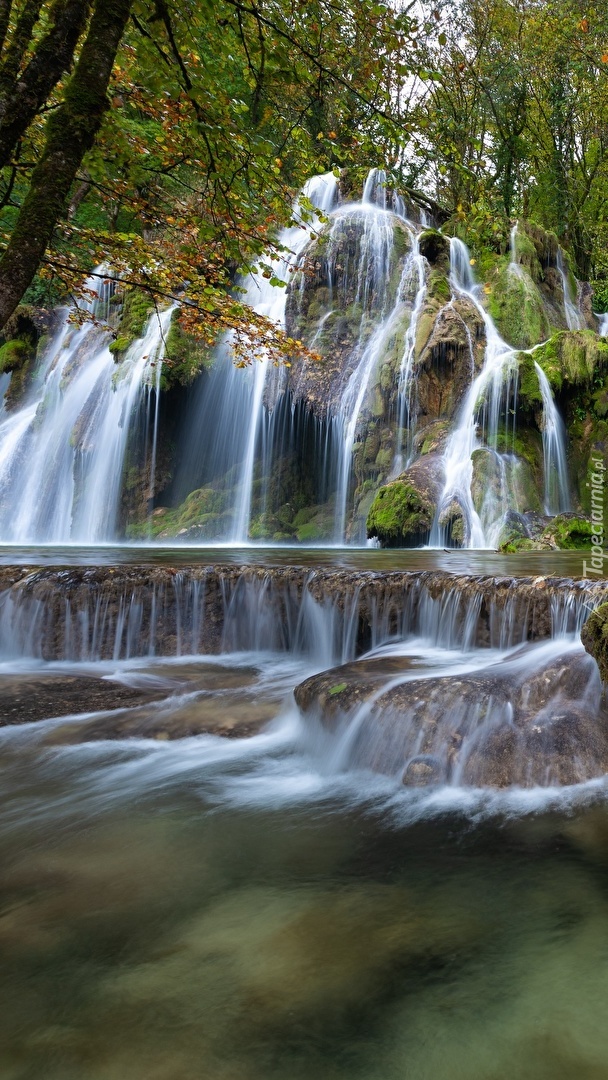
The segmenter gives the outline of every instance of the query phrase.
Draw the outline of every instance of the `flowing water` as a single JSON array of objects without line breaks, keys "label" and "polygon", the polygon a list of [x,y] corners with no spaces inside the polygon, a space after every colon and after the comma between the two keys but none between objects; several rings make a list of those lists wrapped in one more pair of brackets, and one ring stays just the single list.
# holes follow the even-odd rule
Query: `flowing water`
[{"label": "flowing water", "polygon": [[[0,540],[32,543],[77,541],[94,542],[113,539],[120,533],[120,506],[126,450],[133,423],[143,414],[145,424],[153,428],[152,487],[155,464],[158,392],[151,394],[152,387],[158,389],[164,345],[173,311],[172,307],[150,318],[143,338],[132,345],[119,365],[110,351],[111,335],[104,326],[91,320],[80,327],[68,324],[68,311],[59,312],[57,329],[20,408],[0,415]],[[108,297],[102,294],[93,308],[98,318],[106,318]],[[152,396],[156,402],[151,418]],[[93,277],[89,287],[97,288]]]},{"label": "flowing water", "polygon": [[561,276],[562,282],[565,314],[567,325],[569,330],[579,330],[585,328],[585,323],[582,315],[577,305],[572,296],[572,292],[568,272],[564,262],[563,254],[561,248],[558,248],[557,259],[557,268]]},{"label": "flowing water", "polygon": [[554,401],[550,385],[546,376],[539,364],[535,362],[534,366],[538,376],[543,404],[543,427],[542,431],[544,464],[545,500],[545,513],[554,515],[561,512],[570,510],[571,506],[568,483],[568,474],[566,454],[566,435],[565,426]]},{"label": "flowing water", "polygon": [[[606,867],[608,812],[604,779],[599,775],[574,784],[558,787],[549,767],[541,777],[524,773],[515,787],[480,786],[457,769],[426,787],[402,785],[404,765],[420,766],[420,716],[405,709],[396,725],[381,698],[395,706],[395,693],[437,708],[434,749],[474,761],[475,739],[520,721],[506,715],[500,686],[509,686],[513,708],[535,709],[529,730],[563,765],[563,750],[550,736],[573,695],[587,718],[602,705],[596,668],[579,645],[577,627],[608,586],[535,576],[508,582],[480,552],[477,579],[434,569],[471,556],[361,551],[360,561],[385,559],[383,574],[353,566],[354,552],[323,553],[300,573],[271,553],[266,565],[217,567],[221,551],[210,552],[205,564],[177,571],[150,548],[147,566],[133,564],[128,548],[104,568],[70,566],[70,549],[13,557],[0,599],[0,944],[0,1075],[11,1080],[209,1080],[298,1078],[452,1080],[606,1076],[608,1052],[601,1002],[608,989]],[[79,658],[76,631],[98,636],[120,608],[122,623],[111,631],[124,647]],[[391,571],[387,558],[427,562],[423,574]],[[294,703],[293,687],[312,686],[313,707]],[[457,724],[468,726],[466,754],[454,741]],[[332,690],[320,716],[313,704],[325,684]],[[564,573],[561,556],[543,563],[544,573]],[[155,620],[157,649],[150,649],[149,620]],[[558,670],[547,698],[545,673]],[[174,600],[160,603],[166,581]],[[57,655],[41,659],[52,642]]]}]

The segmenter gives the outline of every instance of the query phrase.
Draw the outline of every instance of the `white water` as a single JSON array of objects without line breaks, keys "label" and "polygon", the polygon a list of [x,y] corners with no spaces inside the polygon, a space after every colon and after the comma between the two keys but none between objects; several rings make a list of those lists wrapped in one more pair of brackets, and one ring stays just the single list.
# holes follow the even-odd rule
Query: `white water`
[{"label": "white water", "polygon": [[415,287],[415,293],[410,320],[404,340],[404,349],[399,372],[398,396],[399,408],[398,433],[399,445],[397,449],[393,474],[398,475],[402,470],[404,463],[409,463],[416,420],[415,405],[415,381],[412,376],[415,356],[416,335],[419,317],[425,302],[427,262],[420,253],[418,235],[412,233],[412,249],[407,266],[407,278],[404,291],[411,292]]},{"label": "white water", "polygon": [[62,312],[58,331],[45,353],[34,381],[19,409],[0,414],[0,540],[4,542],[42,543],[78,540],[89,542],[110,540],[117,537],[124,463],[132,420],[147,394],[147,386],[160,378],[160,362],[173,308],[149,319],[144,338],[134,343],[118,366],[109,350],[110,334],[90,322],[77,329],[66,323],[67,312]]},{"label": "white water", "polygon": [[[451,242],[451,284],[454,293],[465,297],[474,304],[484,322],[486,343],[483,367],[469,387],[456,425],[447,442],[444,457],[445,480],[430,541],[432,546],[444,546],[447,539],[444,528],[440,524],[441,514],[454,502],[462,509],[466,523],[465,546],[473,548],[495,547],[503,519],[511,498],[502,456],[496,449],[499,432],[507,437],[514,420],[510,420],[510,408],[515,413],[517,388],[516,353],[500,336],[492,320],[481,303],[471,267],[470,256],[465,244],[456,237]],[[471,491],[473,475],[472,453],[484,446],[490,447],[499,465],[498,492],[488,491],[479,514],[474,504]]]},{"label": "white water", "polygon": [[560,274],[562,281],[565,314],[567,326],[569,330],[577,330],[585,328],[585,323],[581,313],[572,296],[568,274],[564,262],[562,250],[558,247],[557,262],[557,268]]},{"label": "white water", "polygon": [[[239,492],[234,518],[232,538],[235,542],[246,542],[248,538],[257,444],[264,418],[265,394],[268,382],[274,377],[278,385],[282,381],[267,357],[254,361],[252,378],[250,382],[249,422],[246,431],[244,453],[238,484]],[[275,287],[259,273],[252,276],[243,299],[259,314],[264,315],[284,329],[287,293],[285,288]],[[283,231],[278,238],[279,244],[289,250],[276,264],[276,277],[287,282],[311,236],[319,227],[318,219],[303,226],[297,203],[294,212],[294,219],[300,223]],[[314,177],[304,186],[303,193],[323,215],[329,213],[336,199],[338,182],[333,172]]]},{"label": "white water", "polygon": [[598,315],[599,324],[598,331],[601,336],[608,336],[608,313]]},{"label": "white water", "polygon": [[544,481],[545,487],[544,500],[546,513],[553,515],[570,510],[571,506],[568,483],[568,472],[566,452],[566,433],[565,426],[556,406],[548,379],[539,364],[535,361],[534,365],[538,376],[543,404],[543,423],[542,430],[544,465]]}]

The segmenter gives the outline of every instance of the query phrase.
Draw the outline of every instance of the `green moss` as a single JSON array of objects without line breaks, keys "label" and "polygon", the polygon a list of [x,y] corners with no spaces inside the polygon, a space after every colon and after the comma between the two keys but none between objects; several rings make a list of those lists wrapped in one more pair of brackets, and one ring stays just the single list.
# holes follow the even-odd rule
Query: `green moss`
[{"label": "green moss", "polygon": [[550,327],[541,296],[534,282],[525,269],[521,268],[517,273],[507,262],[503,261],[502,266],[497,269],[489,284],[491,290],[488,296],[488,310],[504,340],[516,348],[525,349],[544,341],[550,333]]},{"label": "green moss", "polygon": [[434,269],[429,276],[427,287],[427,297],[443,305],[449,303],[451,296],[451,290],[447,276],[442,272]]},{"label": "green moss", "polygon": [[319,541],[325,538],[325,534],[323,528],[318,524],[314,522],[310,522],[299,527],[296,533],[298,540],[303,543],[310,543]]},{"label": "green moss", "polygon": [[143,337],[146,325],[154,309],[154,304],[148,293],[136,288],[129,288],[125,292],[115,340],[110,346],[110,350],[118,363],[123,360],[128,350],[135,341]]},{"label": "green moss", "polygon": [[554,541],[556,546],[561,550],[589,550],[591,546],[592,527],[590,521],[583,517],[557,516],[543,532],[542,537]]},{"label": "green moss", "polygon": [[0,373],[14,372],[22,367],[31,358],[32,352],[31,346],[23,340],[14,339],[10,340],[0,347]]},{"label": "green moss", "polygon": [[398,480],[380,489],[374,499],[367,517],[367,534],[369,538],[377,537],[384,547],[406,546],[418,542],[429,534],[434,515],[434,506],[410,484]]},{"label": "green moss", "polygon": [[602,604],[593,611],[581,631],[581,640],[584,647],[589,654],[594,657],[598,665],[601,678],[604,683],[608,681],[608,604]]},{"label": "green moss", "polygon": [[530,356],[528,362],[520,362],[520,387],[522,392],[531,389],[531,381],[524,386],[524,369],[532,378],[534,360],[541,366],[554,390],[559,392],[564,384],[578,386],[590,383],[594,376],[608,367],[608,341],[600,337],[591,330],[578,330],[576,331],[562,331],[554,335]]}]

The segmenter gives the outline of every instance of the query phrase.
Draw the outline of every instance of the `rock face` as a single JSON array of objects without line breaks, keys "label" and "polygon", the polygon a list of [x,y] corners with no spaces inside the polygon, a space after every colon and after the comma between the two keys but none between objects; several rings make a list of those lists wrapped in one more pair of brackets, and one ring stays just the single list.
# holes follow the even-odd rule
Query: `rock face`
[{"label": "rock face", "polygon": [[608,682],[608,604],[602,604],[593,611],[581,631],[581,639],[584,647],[597,663],[603,684]]},{"label": "rock face", "polygon": [[[360,209],[340,210],[331,215],[329,224],[318,240],[313,241],[304,253],[298,273],[289,287],[286,311],[286,329],[291,336],[302,341],[320,355],[318,360],[294,360],[289,376],[289,388],[295,401],[304,401],[313,412],[323,418],[340,410],[344,390],[380,322],[388,315],[398,298],[405,257],[411,248],[411,234],[402,220],[390,214],[381,214],[370,206]],[[384,344],[383,359],[387,363],[389,351],[397,353],[408,325],[409,313],[405,304],[403,316],[395,327],[392,339]]]},{"label": "rock face", "polygon": [[[608,716],[595,663],[576,646],[559,654],[554,647],[525,647],[519,655],[471,673],[421,679],[404,665],[402,678],[381,657],[343,666],[303,682],[295,691],[297,705],[337,733],[348,732],[349,723],[356,723],[349,764],[401,777],[405,785],[420,786],[443,783],[480,787],[499,787],[578,783],[608,772]],[[552,655],[543,661],[548,650]]]}]

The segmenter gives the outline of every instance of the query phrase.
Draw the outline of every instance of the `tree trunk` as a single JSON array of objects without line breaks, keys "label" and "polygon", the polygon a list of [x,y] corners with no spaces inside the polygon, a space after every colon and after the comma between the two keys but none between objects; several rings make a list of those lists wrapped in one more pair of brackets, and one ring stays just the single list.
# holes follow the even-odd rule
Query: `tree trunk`
[{"label": "tree trunk", "polygon": [[48,31],[40,41],[20,77],[7,71],[7,64],[0,70],[0,170],[10,161],[16,146],[40,109],[44,105],[63,73],[70,68],[78,41],[84,29],[91,7],[91,0],[56,0],[50,12],[51,25]]},{"label": "tree trunk", "polygon": [[4,325],[19,303],[40,265],[56,224],[64,212],[70,189],[86,152],[92,147],[108,105],[107,89],[115,57],[129,16],[132,0],[96,0],[88,33],[75,70],[67,86],[63,103],[47,122],[46,142],[41,158],[32,175],[29,190],[20,211],[8,245],[0,261],[0,330]]}]

